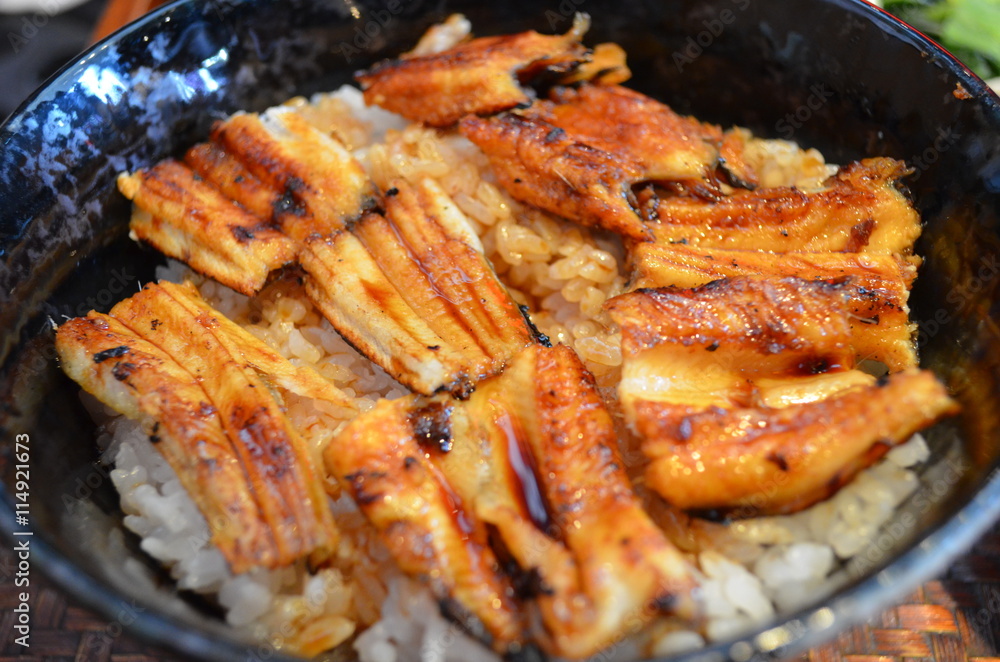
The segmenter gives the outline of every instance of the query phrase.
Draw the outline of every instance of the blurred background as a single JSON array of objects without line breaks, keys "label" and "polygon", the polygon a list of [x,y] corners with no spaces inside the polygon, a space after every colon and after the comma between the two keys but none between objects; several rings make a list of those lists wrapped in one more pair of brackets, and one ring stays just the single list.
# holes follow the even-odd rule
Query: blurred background
[{"label": "blurred background", "polygon": [[[0,0],[0,119],[5,118],[44,81],[93,42],[161,4],[165,0]],[[876,3],[937,40],[954,53],[976,73],[1000,89],[1000,0],[883,0]]]},{"label": "blurred background", "polygon": [[55,1],[0,0],[0,116],[6,117],[35,89],[47,78],[86,47],[90,36],[107,4],[107,0],[91,0],[77,4]]},{"label": "blurred background", "polygon": [[50,76],[95,41],[160,4],[162,0],[0,0],[0,119],[6,118],[13,110]]}]

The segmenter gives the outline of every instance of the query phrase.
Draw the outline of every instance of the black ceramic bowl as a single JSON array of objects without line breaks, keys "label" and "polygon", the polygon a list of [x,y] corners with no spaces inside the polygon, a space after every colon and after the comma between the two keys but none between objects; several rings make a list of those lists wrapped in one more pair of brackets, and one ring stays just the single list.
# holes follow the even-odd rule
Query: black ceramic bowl
[{"label": "black ceramic bowl", "polygon": [[[152,565],[122,528],[116,495],[95,457],[93,425],[79,403],[76,386],[60,373],[53,358],[51,321],[103,309],[151,278],[158,256],[131,243],[126,236],[128,205],[114,190],[115,173],[157,161],[204,137],[213,121],[239,109],[259,110],[297,94],[330,89],[349,81],[354,70],[410,47],[425,28],[454,11],[466,12],[479,34],[525,30],[566,31],[577,9],[594,17],[588,43],[613,40],[626,46],[635,75],[630,84],[704,120],[749,126],[764,136],[791,138],[822,150],[833,163],[882,154],[909,160],[916,172],[906,181],[927,226],[917,248],[926,258],[912,300],[924,366],[935,370],[965,405],[961,418],[929,432],[938,472],[930,470],[899,518],[868,549],[870,565],[837,594],[748,636],[693,655],[718,659],[780,656],[819,643],[844,627],[897,599],[936,573],[974,541],[1000,512],[998,419],[1000,415],[998,314],[1000,181],[1000,110],[997,97],[952,57],[908,27],[860,1],[823,0],[795,3],[794,12],[784,0],[521,0],[487,5],[469,0],[223,0],[173,3],[97,46],[50,81],[0,129],[0,310],[2,382],[0,531],[30,542],[31,579],[41,570],[69,593],[123,627],[188,655],[208,659],[268,659],[273,651],[232,640],[216,617],[170,607],[176,592],[162,574],[145,586],[124,578],[124,564]],[[15,522],[17,493],[29,491],[30,528]],[[30,454],[30,480],[19,486],[18,452]]]}]

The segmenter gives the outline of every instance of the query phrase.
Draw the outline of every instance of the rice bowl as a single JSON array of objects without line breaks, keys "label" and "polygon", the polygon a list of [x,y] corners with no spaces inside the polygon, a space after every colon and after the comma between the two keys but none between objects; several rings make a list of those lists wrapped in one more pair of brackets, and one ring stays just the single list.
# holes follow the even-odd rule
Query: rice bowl
[{"label": "rice bowl", "polygon": [[[539,221],[541,232],[523,233],[508,227],[506,232],[495,232],[494,238],[485,240],[500,271],[508,273],[513,282],[517,282],[519,271],[525,273],[543,268],[548,272],[544,275],[551,280],[547,289],[524,294],[543,299],[551,296],[552,309],[561,308],[541,324],[543,331],[575,344],[599,378],[612,374],[615,367],[614,343],[601,336],[601,329],[585,325],[588,320],[573,315],[589,306],[590,311],[616,284],[610,270],[601,267],[610,261],[619,259],[607,245],[573,241],[578,237],[567,236]],[[772,599],[768,592],[778,584],[769,568],[779,567],[790,559],[805,559],[804,563],[817,567],[817,573],[825,578],[833,557],[827,544],[832,537],[841,549],[833,552],[842,558],[870,551],[870,535],[859,535],[854,539],[841,535],[845,528],[854,531],[857,524],[876,527],[882,513],[877,505],[861,496],[845,493],[843,508],[827,514],[827,519],[813,523],[798,521],[764,521],[737,532],[738,536],[768,545],[788,545],[768,555],[761,550],[744,552],[745,558],[729,559],[749,564],[762,573],[755,580],[724,559],[710,558],[702,559],[702,568],[720,588],[711,590],[725,593],[725,586],[732,585],[731,592],[741,594],[743,608],[720,604],[713,613],[718,617],[718,640],[725,641],[742,627],[753,627],[747,612],[770,615],[765,603]],[[313,323],[286,338],[282,335],[271,339],[290,355],[315,363],[321,363],[330,356],[350,356],[342,347],[337,347],[328,329],[319,328]],[[880,470],[886,474],[873,477],[868,483],[869,490],[875,485],[891,485],[889,501],[906,498],[907,492],[918,489],[914,474],[903,469],[927,457],[918,443],[905,453],[890,459]],[[497,209],[496,192],[478,184],[475,191],[463,191],[464,211],[484,226],[504,228],[503,219],[493,219],[483,209]],[[315,313],[301,307],[287,302],[261,311],[262,319],[270,325],[280,318],[316,322]],[[658,654],[666,654],[691,644],[695,639],[685,634],[673,634],[654,651]],[[214,292],[210,289],[202,292],[228,314],[240,317],[238,302],[229,302],[222,292]],[[826,533],[833,532],[817,547],[811,533],[796,538],[804,530],[817,531],[838,520],[843,521],[842,528],[831,526]],[[543,245],[546,239],[570,252],[559,257],[566,262],[559,263]],[[380,375],[370,374],[364,389],[368,395],[387,385],[378,386]],[[236,612],[235,621],[247,624],[253,622],[253,613]],[[129,457],[117,457],[122,474],[136,473],[128,470]],[[171,553],[150,543],[150,551],[155,557],[158,552],[169,558]],[[796,606],[794,597],[790,597],[780,605],[783,610],[792,609]],[[328,361],[330,374],[342,377],[334,361]],[[864,573],[871,569],[866,563],[857,562],[852,566]],[[814,574],[795,578],[807,584],[818,577]],[[156,529],[153,523],[138,524],[136,520],[130,520],[131,524]],[[121,482],[126,491],[136,488],[138,484]],[[187,580],[192,587],[198,583],[197,579],[181,580],[181,587]],[[330,616],[337,616],[337,606],[330,605]],[[133,446],[131,452],[137,459],[142,452]],[[405,587],[396,589],[397,595],[406,595]],[[420,145],[420,136],[414,136],[411,143]],[[433,146],[438,151],[455,146]],[[521,254],[521,264],[516,264],[515,254]],[[377,650],[382,645],[374,641],[371,646]],[[263,327],[259,319],[252,324]],[[476,167],[474,162],[463,166]],[[119,444],[116,453],[123,453]],[[501,251],[509,252],[503,259]],[[940,441],[931,447],[940,447]],[[815,597],[806,593],[806,599]],[[207,582],[218,580],[202,579]]]}]

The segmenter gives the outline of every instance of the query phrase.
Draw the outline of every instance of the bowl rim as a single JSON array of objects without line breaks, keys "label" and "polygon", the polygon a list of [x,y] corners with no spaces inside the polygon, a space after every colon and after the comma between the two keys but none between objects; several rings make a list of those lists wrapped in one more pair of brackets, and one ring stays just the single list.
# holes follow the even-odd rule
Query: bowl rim
[{"label": "bowl rim", "polygon": [[[767,624],[742,635],[683,654],[658,659],[685,662],[730,660],[744,662],[786,658],[829,641],[832,637],[883,611],[929,579],[939,575],[953,560],[973,546],[1000,517],[1000,465],[989,471],[971,498],[935,528],[914,537],[876,573],[850,583],[825,599],[823,604],[780,614]],[[235,655],[248,655],[258,644],[186,626],[180,619],[130,599],[83,568],[46,541],[44,536],[34,536],[34,528],[16,526],[14,503],[5,483],[0,482],[0,538],[15,544],[18,530],[31,537],[32,568],[38,568],[51,582],[73,600],[121,627],[125,632],[148,643],[181,654],[216,660],[230,660]],[[882,33],[920,48],[990,111],[1000,116],[1000,95],[935,40],[867,0],[821,0],[822,2],[870,20]],[[0,138],[55,87],[70,80],[74,70],[95,53],[158,24],[182,6],[198,4],[196,0],[171,0],[95,43],[53,73],[0,124]],[[115,616],[124,608],[138,612],[127,624]],[[265,659],[298,660],[272,650]]]},{"label": "bowl rim", "polygon": [[[121,624],[121,630],[145,642],[166,650],[203,659],[224,661],[252,650],[255,645],[226,634],[218,638],[203,630],[193,630],[177,619],[126,597],[110,585],[83,568],[46,541],[44,536],[35,536],[34,526],[22,527],[17,525],[14,502],[5,482],[0,482],[0,537],[12,545],[23,539],[17,532],[30,532],[22,535],[30,539],[32,569],[38,568],[55,586],[74,601],[109,621],[108,627],[116,623]],[[86,48],[51,75],[37,88],[7,117],[0,123],[0,139],[23,116],[44,99],[51,89],[72,79],[72,73],[94,54],[119,42],[126,37],[143,32],[158,24],[183,5],[196,5],[198,0],[169,0],[162,5],[104,37]],[[263,659],[292,662],[296,659],[279,653],[272,653]],[[126,622],[118,616],[124,610],[131,610],[135,617]]]}]

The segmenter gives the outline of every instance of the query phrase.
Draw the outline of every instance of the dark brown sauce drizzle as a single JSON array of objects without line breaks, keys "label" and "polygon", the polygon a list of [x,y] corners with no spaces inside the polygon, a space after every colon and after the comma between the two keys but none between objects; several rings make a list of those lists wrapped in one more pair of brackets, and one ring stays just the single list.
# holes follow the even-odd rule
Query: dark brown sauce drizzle
[{"label": "dark brown sauce drizzle", "polygon": [[[440,400],[433,400],[416,409],[407,416],[413,431],[413,437],[424,450],[427,458],[425,465],[439,486],[446,509],[450,512],[457,526],[467,541],[474,536],[476,529],[474,522],[466,511],[461,498],[452,488],[433,461],[433,455],[447,453],[452,450],[454,443],[451,426],[451,416],[453,404]],[[404,461],[404,468],[410,468],[416,462],[415,458],[407,457]]]},{"label": "dark brown sauce drizzle", "polygon": [[526,447],[525,435],[517,420],[501,408],[497,407],[498,412],[494,419],[496,425],[503,433],[506,439],[508,462],[517,491],[528,516],[538,529],[548,534],[553,524],[548,504],[538,478],[538,469],[534,457]]},{"label": "dark brown sauce drizzle", "polygon": [[[441,475],[438,481],[445,504],[451,515],[463,538],[467,543],[475,537],[476,529],[475,523],[464,508],[461,498],[456,494]],[[469,554],[471,558],[476,558],[478,553]]]},{"label": "dark brown sauce drizzle", "polygon": [[423,449],[447,454],[453,447],[453,442],[450,417],[453,405],[437,400],[428,403],[408,414],[409,422],[413,430],[414,437]]}]

